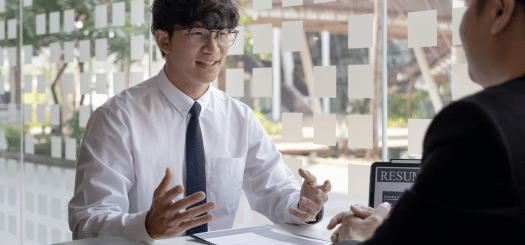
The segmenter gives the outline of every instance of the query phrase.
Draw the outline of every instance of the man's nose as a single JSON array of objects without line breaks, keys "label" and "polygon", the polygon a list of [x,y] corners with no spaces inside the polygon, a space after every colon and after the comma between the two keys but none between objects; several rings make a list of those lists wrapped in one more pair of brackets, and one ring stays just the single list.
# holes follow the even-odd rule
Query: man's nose
[{"label": "man's nose", "polygon": [[210,38],[209,36],[208,40],[203,47],[205,52],[216,53],[218,52],[220,48],[218,42],[218,33],[216,33],[212,32],[211,34],[210,32]]}]

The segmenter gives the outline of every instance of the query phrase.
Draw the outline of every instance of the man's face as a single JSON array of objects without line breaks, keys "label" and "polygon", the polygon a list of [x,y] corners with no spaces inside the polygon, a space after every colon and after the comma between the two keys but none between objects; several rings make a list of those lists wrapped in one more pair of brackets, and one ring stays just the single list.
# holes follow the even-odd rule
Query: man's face
[{"label": "man's face", "polygon": [[484,13],[476,13],[476,5],[478,0],[470,0],[466,2],[469,5],[462,20],[460,27],[460,35],[463,45],[465,51],[465,55],[468,63],[470,77],[474,82],[478,83],[482,82],[484,63],[486,68],[486,60],[491,57],[487,55],[490,50],[489,43],[490,45],[490,31],[485,22]]}]

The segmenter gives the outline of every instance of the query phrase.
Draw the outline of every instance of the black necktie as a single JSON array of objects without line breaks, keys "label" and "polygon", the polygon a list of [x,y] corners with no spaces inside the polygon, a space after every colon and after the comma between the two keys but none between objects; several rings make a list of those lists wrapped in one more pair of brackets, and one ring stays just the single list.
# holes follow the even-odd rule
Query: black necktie
[{"label": "black necktie", "polygon": [[[187,129],[186,140],[186,166],[187,170],[186,181],[186,197],[201,191],[206,193],[205,159],[202,135],[199,124],[199,118],[201,107],[196,101],[190,110],[191,116]],[[190,235],[203,232],[207,232],[208,230],[207,223],[199,226],[191,228],[186,231],[186,235]],[[206,197],[205,199],[187,208],[188,209],[206,203]]]}]

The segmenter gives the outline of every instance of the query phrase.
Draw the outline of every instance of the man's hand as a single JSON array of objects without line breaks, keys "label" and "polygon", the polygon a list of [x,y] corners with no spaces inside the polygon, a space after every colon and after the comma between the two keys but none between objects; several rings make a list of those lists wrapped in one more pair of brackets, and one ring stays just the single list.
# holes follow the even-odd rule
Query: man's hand
[{"label": "man's hand", "polygon": [[173,173],[172,169],[168,167],[165,176],[157,188],[154,192],[152,205],[146,217],[145,224],[146,230],[150,237],[154,239],[161,238],[168,238],[177,236],[189,229],[209,222],[213,219],[213,215],[209,214],[195,218],[197,216],[215,208],[215,203],[211,202],[183,211],[182,210],[204,199],[205,195],[202,191],[181,199],[176,202],[173,199],[184,192],[184,187],[179,185],[169,190],[170,184],[173,178]]},{"label": "man's hand", "polygon": [[302,221],[307,222],[314,220],[317,215],[321,210],[324,204],[328,199],[327,193],[331,190],[331,184],[329,180],[326,180],[322,186],[317,185],[317,181],[316,177],[309,172],[299,168],[299,173],[302,178],[305,178],[301,189],[299,205],[298,209],[290,208],[290,213],[295,216],[301,219]]},{"label": "man's hand", "polygon": [[375,211],[370,211],[374,209],[364,208],[361,206],[351,206],[351,211],[347,212],[342,212],[336,215],[330,222],[327,228],[331,230],[341,223],[341,225],[333,234],[331,238],[333,243],[350,240],[359,241],[364,241],[371,238],[377,228],[381,225],[391,209],[390,203],[385,202],[378,207]]}]

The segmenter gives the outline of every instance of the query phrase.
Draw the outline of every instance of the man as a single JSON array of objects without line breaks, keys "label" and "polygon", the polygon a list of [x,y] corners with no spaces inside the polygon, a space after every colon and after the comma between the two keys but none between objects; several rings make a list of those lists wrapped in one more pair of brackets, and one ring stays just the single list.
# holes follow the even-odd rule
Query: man
[{"label": "man", "polygon": [[353,206],[349,212],[336,215],[327,228],[332,229],[338,224],[342,223],[332,237],[332,241],[355,241],[340,244],[354,244],[358,241],[365,241],[364,244],[523,244],[523,234],[525,228],[525,51],[525,0],[471,0],[459,30],[464,45],[471,79],[484,87],[483,91],[447,106],[435,118],[429,128],[425,138],[421,172],[412,188],[403,195],[386,221],[381,224],[389,212],[389,204],[382,205],[376,210]]},{"label": "man", "polygon": [[301,189],[284,163],[281,155],[250,108],[210,85],[216,78],[225,61],[229,46],[235,41],[238,16],[236,7],[228,0],[185,1],[181,0],[156,0],[152,7],[152,31],[167,63],[157,76],[115,95],[93,113],[88,122],[78,161],[74,196],[69,203],[69,223],[75,239],[104,235],[121,236],[150,243],[155,239],[232,228],[242,188],[245,192],[252,209],[268,217],[272,222],[304,224],[318,222],[322,217],[322,206],[327,200],[331,186],[329,181],[317,186],[315,176],[301,169],[299,173],[305,180]]}]

